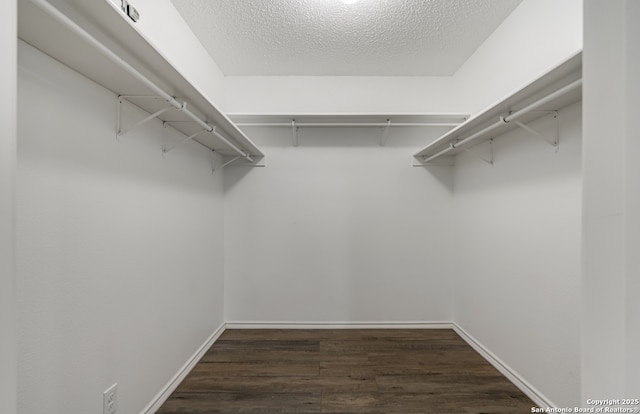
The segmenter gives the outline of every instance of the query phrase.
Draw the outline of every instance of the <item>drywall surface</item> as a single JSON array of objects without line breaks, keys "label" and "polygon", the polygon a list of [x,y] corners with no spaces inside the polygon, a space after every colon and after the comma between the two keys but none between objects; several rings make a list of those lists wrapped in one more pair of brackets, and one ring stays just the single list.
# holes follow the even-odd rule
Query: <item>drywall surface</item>
[{"label": "drywall surface", "polygon": [[640,352],[636,352],[640,347],[640,294],[640,256],[636,253],[640,251],[640,183],[640,164],[636,161],[640,153],[640,141],[637,134],[636,117],[640,110],[640,82],[637,75],[640,71],[640,26],[636,23],[640,17],[640,2],[627,1],[625,13],[625,28],[627,35],[625,43],[626,49],[625,53],[626,57],[627,75],[625,79],[627,84],[625,121],[627,127],[625,148],[626,186],[625,190],[628,215],[627,220],[627,231],[625,236],[627,276],[626,291],[626,350],[625,394],[630,395],[638,395],[640,388]]},{"label": "drywall surface", "polygon": [[[536,389],[551,406],[572,407],[580,404],[580,254],[581,218],[581,106],[577,104],[560,111],[560,150],[556,154],[552,146],[524,130],[513,131],[495,140],[495,166],[491,167],[472,154],[462,154],[456,159],[454,189],[454,211],[456,231],[456,254],[455,321],[502,361]],[[529,124],[549,138],[555,133],[556,124],[551,117]],[[487,143],[472,149],[482,155],[487,151]]]},{"label": "drywall surface", "polygon": [[422,168],[411,167],[409,154],[444,132],[444,128],[391,128],[387,147],[379,147],[381,132],[380,128],[301,128],[299,132],[300,145],[293,148],[291,130],[286,128],[253,128],[246,131],[266,153],[266,168],[229,167],[225,174],[225,315],[229,322],[330,322],[451,321],[451,214],[451,167],[438,167],[429,172]]},{"label": "drywall surface", "polygon": [[582,398],[638,398],[640,387],[638,378],[640,337],[640,310],[637,303],[640,292],[640,239],[640,197],[638,193],[640,178],[637,160],[640,150],[638,146],[637,115],[640,108],[640,95],[637,77],[639,62],[639,35],[637,25],[640,12],[637,2],[618,0],[603,4],[596,1],[585,1],[584,100],[584,160],[583,313],[582,330],[583,354]]},{"label": "drywall surface", "polygon": [[290,114],[313,113],[441,113],[456,112],[458,105],[451,93],[451,77],[446,77],[340,76],[227,76],[224,80],[224,94],[225,109],[231,113],[281,113]]},{"label": "drywall surface", "polygon": [[0,21],[0,54],[3,58],[3,63],[0,67],[0,88],[3,92],[3,98],[0,104],[0,368],[0,411],[9,414],[16,414],[16,373],[14,315],[14,192],[16,147],[16,68],[17,64],[16,43],[17,22],[16,0],[11,0],[3,3],[4,8]]},{"label": "drywall surface", "polygon": [[454,88],[453,92],[461,106],[458,110],[474,114],[531,82],[582,49],[582,0],[524,0],[454,75]]},{"label": "drywall surface", "polygon": [[[23,43],[19,47],[17,195],[16,243],[18,338],[18,400],[20,413],[102,413],[102,392],[117,381],[119,398],[118,414],[138,414],[223,322],[223,191],[221,175],[211,173],[211,153],[195,143],[187,143],[162,158],[161,145],[183,138],[154,121],[115,140],[116,96]],[[142,118],[146,115],[128,106],[124,110],[126,124]]]},{"label": "drywall surface", "polygon": [[[135,26],[138,30],[174,68],[202,94],[217,106],[224,110],[223,93],[223,81],[224,75],[178,12],[169,0],[133,0],[128,2],[134,6],[141,16]],[[120,0],[109,0],[119,5]]]}]

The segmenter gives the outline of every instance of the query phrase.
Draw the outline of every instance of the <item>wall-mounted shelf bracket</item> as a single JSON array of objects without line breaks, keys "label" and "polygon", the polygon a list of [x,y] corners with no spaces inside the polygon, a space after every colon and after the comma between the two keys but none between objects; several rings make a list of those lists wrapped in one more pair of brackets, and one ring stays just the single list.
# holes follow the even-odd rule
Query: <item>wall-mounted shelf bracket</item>
[{"label": "wall-mounted shelf bracket", "polygon": [[[188,137],[203,128],[212,134],[199,135],[195,142],[226,157],[239,155],[249,162],[263,158],[264,154],[255,145],[218,107],[191,84],[148,40],[123,14],[119,0],[82,2],[72,1],[33,0],[19,2],[18,25],[18,37],[38,49],[117,95],[115,135],[116,139],[156,117],[161,121],[172,120],[190,120],[192,124],[175,124],[174,129]],[[122,115],[124,101],[146,112],[137,123],[137,118]],[[218,127],[213,132],[213,124]],[[70,49],[76,53],[67,53]],[[71,3],[78,4],[77,8]]]},{"label": "wall-mounted shelf bracket", "polygon": [[[228,160],[215,169],[222,169],[229,166],[248,167],[266,167],[266,164],[263,159],[262,163],[259,164],[255,162],[249,161],[245,158],[241,156],[236,156]],[[237,162],[241,160],[244,162]]]},{"label": "wall-mounted shelf bracket", "polygon": [[[414,167],[433,167],[450,166],[454,166],[454,161],[452,156],[445,156],[436,161],[424,162],[419,159],[413,158],[411,166]],[[417,159],[417,164],[416,162]]]},{"label": "wall-mounted shelf bracket", "polygon": [[[177,143],[169,147],[164,146],[162,150],[163,156],[167,153],[179,146],[193,139],[197,136],[205,132],[210,132],[205,129],[203,129],[191,135],[184,138],[184,139]],[[166,120],[163,124],[163,125],[167,124]],[[215,126],[214,129],[215,131]]]},{"label": "wall-mounted shelf bracket", "polygon": [[[250,162],[253,162],[253,157],[248,153],[234,144],[225,137],[218,132],[216,124],[212,126],[206,123],[201,124],[207,127],[202,130],[196,133],[195,135],[187,136],[185,140],[184,140],[177,145],[179,145],[192,139],[196,136],[204,132],[210,133],[229,146],[238,154],[243,158]],[[195,123],[192,121],[163,121],[163,126],[174,124],[185,123]]]},{"label": "wall-mounted shelf bracket", "polygon": [[432,160],[437,158],[455,148],[454,143],[449,143],[449,145],[442,150],[430,156],[425,155],[420,157],[421,163],[424,165],[428,165]]},{"label": "wall-mounted shelf bracket", "polygon": [[543,134],[531,127],[521,122],[517,121],[510,121],[514,123],[514,124],[528,132],[534,136],[541,139],[546,142],[553,146],[557,153],[559,149],[559,124],[558,111],[546,111],[552,113],[555,120],[556,128],[555,133],[553,139],[549,139]]},{"label": "wall-mounted shelf bracket", "polygon": [[433,155],[429,156],[421,156],[415,157],[419,162],[419,164],[411,164],[415,167],[422,166],[430,166],[449,165],[453,165],[452,162],[445,163],[443,164],[430,162],[439,157],[446,152],[447,152],[454,148],[454,143],[450,143],[445,149]]},{"label": "wall-mounted shelf bracket", "polygon": [[[487,141],[489,145],[489,158],[481,157],[483,156],[478,155],[477,151],[472,151],[467,148],[463,147],[460,147],[462,150],[476,156],[478,158],[482,161],[492,166],[493,168],[494,164],[494,158],[493,139],[490,139]],[[455,148],[455,143],[451,145]]]},{"label": "wall-mounted shelf bracket", "polygon": [[223,168],[235,162],[236,161],[242,157],[239,156],[237,156],[223,163],[220,167],[221,168]]},{"label": "wall-mounted shelf bracket", "polygon": [[[579,102],[582,98],[582,53],[577,53],[542,76],[505,98],[497,102],[460,125],[452,129],[430,143],[418,152],[413,157],[424,164],[441,157],[455,156],[464,150],[478,144],[506,134],[510,131],[521,128],[538,138],[547,140],[558,152],[559,144],[559,131],[558,110]],[[529,125],[548,114],[552,114],[556,120],[556,128],[555,137],[551,137],[547,129],[537,131],[538,127],[532,128]]]},{"label": "wall-mounted shelf bracket", "polygon": [[159,96],[143,96],[123,95],[119,95],[117,98],[118,107],[117,114],[117,137],[122,136],[136,128],[141,126],[164,113],[173,108],[172,106],[168,106],[157,111],[153,113],[141,120],[132,125],[127,128],[123,129],[122,124],[122,105],[123,101],[133,98],[140,99],[153,99],[157,100],[163,98]]},{"label": "wall-mounted shelf bracket", "polygon": [[293,146],[296,147],[298,146],[298,131],[299,127],[296,124],[295,120],[294,118],[291,122],[293,138]]},{"label": "wall-mounted shelf bracket", "polygon": [[215,155],[216,151],[211,149],[210,156],[211,174],[214,175],[216,171],[216,159]]},{"label": "wall-mounted shelf bracket", "polygon": [[387,123],[385,127],[383,127],[381,138],[380,146],[385,146],[388,138],[388,135],[389,129],[391,125],[391,120],[389,119],[387,119]]}]

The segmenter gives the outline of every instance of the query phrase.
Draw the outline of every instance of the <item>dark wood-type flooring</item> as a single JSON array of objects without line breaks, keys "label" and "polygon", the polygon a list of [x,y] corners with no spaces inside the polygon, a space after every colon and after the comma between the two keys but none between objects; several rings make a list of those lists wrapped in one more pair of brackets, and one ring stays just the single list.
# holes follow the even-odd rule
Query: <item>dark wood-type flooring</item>
[{"label": "dark wood-type flooring", "polygon": [[467,344],[452,330],[445,329],[281,330],[226,330],[161,408],[159,414],[229,413],[363,413],[378,414],[441,413],[529,413],[535,404]]}]

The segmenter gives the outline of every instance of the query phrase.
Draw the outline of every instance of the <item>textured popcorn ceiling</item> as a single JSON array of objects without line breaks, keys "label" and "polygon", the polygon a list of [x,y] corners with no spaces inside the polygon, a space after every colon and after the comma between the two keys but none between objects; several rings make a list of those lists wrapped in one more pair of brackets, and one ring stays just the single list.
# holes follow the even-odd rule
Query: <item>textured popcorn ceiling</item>
[{"label": "textured popcorn ceiling", "polygon": [[472,54],[522,0],[361,0],[350,6],[339,0],[172,0],[172,2],[219,66],[226,75],[386,75],[391,76],[414,75],[452,75]]}]

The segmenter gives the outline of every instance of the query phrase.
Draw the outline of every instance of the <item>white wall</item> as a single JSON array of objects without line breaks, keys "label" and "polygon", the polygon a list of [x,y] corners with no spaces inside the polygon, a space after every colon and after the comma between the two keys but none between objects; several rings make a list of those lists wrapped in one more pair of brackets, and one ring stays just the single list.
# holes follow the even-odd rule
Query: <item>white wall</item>
[{"label": "white wall", "polygon": [[[223,322],[223,191],[221,175],[211,173],[211,153],[196,143],[189,143],[161,157],[162,141],[180,139],[156,121],[115,140],[116,96],[25,44],[19,45],[18,126],[16,253],[18,337],[18,405],[21,413],[101,413],[102,392],[115,382],[119,384],[119,414],[139,413],[194,353]],[[142,118],[143,114],[133,108],[126,109],[127,122]]]},{"label": "white wall", "polygon": [[627,127],[625,148],[626,186],[627,232],[625,236],[627,276],[626,291],[626,350],[625,394],[630,395],[637,395],[640,388],[640,352],[636,352],[640,347],[640,289],[640,257],[637,253],[640,249],[640,182],[640,163],[636,162],[640,151],[640,141],[637,133],[636,118],[640,108],[640,81],[637,75],[640,71],[640,27],[637,23],[640,16],[640,2],[627,0],[625,13],[626,47],[626,64],[627,68],[626,81],[627,90],[626,99],[626,112],[625,119]]},{"label": "white wall", "polygon": [[582,0],[524,0],[454,75],[454,93],[458,102],[463,105],[459,110],[475,113],[519,89],[562,62],[582,49]]},{"label": "white wall", "polygon": [[451,93],[452,77],[390,77],[330,76],[272,76],[268,77],[252,76],[229,76],[224,78],[225,110],[231,113],[280,113],[289,114],[312,113],[380,113],[384,114],[403,113],[445,113],[456,112],[459,104]]},{"label": "white wall", "polygon": [[333,322],[451,321],[451,213],[451,167],[435,167],[432,172],[410,166],[410,154],[443,132],[443,128],[391,129],[388,147],[379,147],[380,129],[318,128],[300,128],[300,145],[293,148],[290,128],[247,128],[247,132],[267,154],[267,168],[230,167],[225,173],[225,307],[227,321]]},{"label": "white wall", "polygon": [[4,62],[0,66],[0,88],[3,92],[3,98],[0,104],[0,368],[0,411],[9,414],[16,414],[16,376],[14,320],[14,192],[16,145],[16,33],[17,27],[16,0],[3,2],[4,9],[0,17],[0,54]]},{"label": "white wall", "polygon": [[637,302],[640,294],[640,235],[640,172],[637,161],[640,151],[638,146],[637,115],[640,108],[640,89],[637,77],[639,66],[640,35],[637,26],[640,10],[637,2],[621,0],[604,3],[590,0],[585,2],[584,99],[584,161],[583,314],[583,359],[582,392],[583,398],[638,398],[640,361],[640,309]]},{"label": "white wall", "polygon": [[[502,361],[536,389],[551,406],[563,407],[580,405],[580,248],[581,226],[581,106],[577,104],[560,111],[560,150],[557,154],[549,144],[523,130],[513,131],[495,141],[495,164],[493,168],[471,154],[461,154],[455,162],[454,205],[457,259],[454,320]],[[550,137],[556,128],[552,118],[529,124]],[[472,149],[481,153],[487,150],[488,143]]]}]

